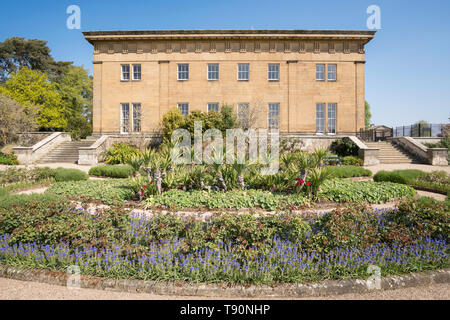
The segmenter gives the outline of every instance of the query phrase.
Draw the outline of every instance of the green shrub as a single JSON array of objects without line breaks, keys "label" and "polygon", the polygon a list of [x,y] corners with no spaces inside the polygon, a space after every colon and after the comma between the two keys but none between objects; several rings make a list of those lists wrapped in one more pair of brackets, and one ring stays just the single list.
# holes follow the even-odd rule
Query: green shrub
[{"label": "green shrub", "polygon": [[31,202],[37,202],[42,203],[42,208],[51,203],[58,201],[65,201],[66,204],[68,202],[63,198],[57,195],[51,194],[22,194],[18,195],[7,195],[2,198],[0,202],[0,208],[6,209],[10,209],[14,207],[25,207]]},{"label": "green shrub", "polygon": [[330,149],[331,151],[341,157],[352,156],[356,156],[358,155],[358,151],[359,149],[357,145],[348,138],[344,138],[342,139],[338,139],[332,142]]},{"label": "green shrub", "polygon": [[382,203],[394,199],[413,196],[416,193],[414,189],[405,185],[388,182],[377,183],[372,181],[352,181],[340,179],[330,180],[325,182],[320,196],[324,199],[335,202],[357,202]]},{"label": "green shrub", "polygon": [[345,156],[347,157],[343,157],[341,160],[342,165],[348,165],[359,166],[363,166],[364,164],[364,160],[358,157],[354,156]]},{"label": "green shrub", "polygon": [[8,154],[10,155],[6,154],[0,152],[0,165],[18,165],[19,163],[17,159],[17,157],[14,153]]},{"label": "green shrub", "polygon": [[135,194],[130,185],[130,180],[126,179],[116,179],[112,180],[98,180],[74,181],[55,183],[54,185],[47,189],[46,193],[61,195],[81,200],[85,199],[88,200],[98,200],[109,205],[120,203],[126,200],[130,200]]},{"label": "green shrub", "polygon": [[328,169],[334,178],[340,178],[361,177],[366,176],[368,177],[372,176],[372,172],[369,170],[356,166],[329,166]]},{"label": "green shrub", "polygon": [[414,169],[407,169],[405,170],[396,170],[388,172],[389,171],[381,171],[377,172],[374,177],[374,181],[378,182],[385,181],[411,185],[417,178],[418,178],[426,174],[422,171]]},{"label": "green shrub", "polygon": [[77,169],[58,168],[54,170],[54,175],[55,181],[59,182],[70,181],[78,181],[87,180],[89,177],[86,173],[82,171]]},{"label": "green shrub", "polygon": [[130,159],[135,155],[139,155],[140,151],[135,147],[129,144],[123,143],[117,143],[110,147],[105,154],[105,163],[113,165],[116,164],[127,164]]},{"label": "green shrub", "polygon": [[104,165],[100,166],[92,167],[89,171],[89,175],[105,177],[118,178],[128,178],[133,172],[133,168],[129,166],[125,166]]}]

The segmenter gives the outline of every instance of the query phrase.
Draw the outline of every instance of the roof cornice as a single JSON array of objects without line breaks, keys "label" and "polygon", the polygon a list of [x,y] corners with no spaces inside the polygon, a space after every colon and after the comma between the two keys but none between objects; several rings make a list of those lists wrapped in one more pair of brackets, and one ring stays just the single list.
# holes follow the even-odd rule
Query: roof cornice
[{"label": "roof cornice", "polygon": [[224,40],[252,40],[276,39],[285,40],[306,39],[329,40],[362,40],[366,43],[370,41],[374,36],[377,31],[361,30],[148,30],[144,31],[88,31],[82,33],[91,44],[95,41],[109,41],[113,40],[117,41],[130,40],[213,40],[211,39]]}]

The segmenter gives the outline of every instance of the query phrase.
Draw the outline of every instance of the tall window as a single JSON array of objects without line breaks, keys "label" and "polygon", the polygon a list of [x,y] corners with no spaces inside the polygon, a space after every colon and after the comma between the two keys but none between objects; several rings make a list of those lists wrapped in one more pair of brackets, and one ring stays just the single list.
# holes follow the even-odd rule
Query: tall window
[{"label": "tall window", "polygon": [[329,64],[328,67],[328,81],[336,81],[337,79],[337,65],[335,64]]},{"label": "tall window", "polygon": [[207,108],[208,113],[213,111],[218,113],[219,111],[219,103],[208,103]]},{"label": "tall window", "polygon": [[322,135],[325,131],[325,107],[326,107],[325,103],[318,103],[316,106],[316,132],[318,133],[322,133]]},{"label": "tall window", "polygon": [[137,103],[133,104],[133,132],[137,132],[137,133],[141,132],[141,104]]},{"label": "tall window", "polygon": [[121,80],[124,81],[129,81],[130,79],[130,66],[128,65],[122,65],[121,68]]},{"label": "tall window", "polygon": [[238,64],[238,80],[243,81],[248,81],[249,79],[249,64]]},{"label": "tall window", "polygon": [[134,81],[138,81],[141,80],[141,65],[139,64],[135,64],[137,65],[133,65],[133,79]]},{"label": "tall window", "polygon": [[181,113],[185,116],[189,114],[189,104],[187,103],[180,103],[179,102],[178,107]]},{"label": "tall window", "polygon": [[280,104],[278,103],[271,103],[269,104],[268,113],[268,125],[269,129],[278,129],[279,127],[279,120],[280,108]]},{"label": "tall window", "polygon": [[208,80],[219,80],[219,64],[208,64]]},{"label": "tall window", "polygon": [[317,64],[316,67],[316,80],[319,81],[325,81],[325,64]]},{"label": "tall window", "polygon": [[329,103],[328,106],[328,133],[332,134],[336,134],[336,129],[337,109],[337,104],[335,103]]},{"label": "tall window", "polygon": [[248,128],[250,124],[249,125],[250,110],[249,103],[239,103],[238,106],[237,115],[242,127],[244,128]]},{"label": "tall window", "polygon": [[130,105],[127,103],[122,103],[121,106],[121,116],[120,121],[121,119],[121,124],[120,129],[122,131],[120,132],[125,134],[129,132],[129,128],[130,112]]},{"label": "tall window", "polygon": [[189,80],[189,64],[178,64],[178,80]]},{"label": "tall window", "polygon": [[280,65],[278,64],[269,64],[268,67],[268,80],[271,81],[278,81],[279,79],[279,71]]}]

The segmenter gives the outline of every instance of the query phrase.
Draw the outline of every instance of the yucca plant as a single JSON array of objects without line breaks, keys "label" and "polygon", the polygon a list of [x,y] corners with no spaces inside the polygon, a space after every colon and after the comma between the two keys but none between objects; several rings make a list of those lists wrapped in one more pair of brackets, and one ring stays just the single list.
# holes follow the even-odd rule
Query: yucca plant
[{"label": "yucca plant", "polygon": [[143,159],[141,155],[133,155],[127,162],[127,164],[131,166],[133,170],[133,175],[135,175],[139,174],[141,168],[144,160]]},{"label": "yucca plant", "polygon": [[319,168],[314,168],[310,173],[308,177],[308,178],[310,185],[308,186],[308,190],[311,195],[315,198],[317,198],[317,196],[321,191],[321,187],[326,180],[331,178],[332,177],[332,173],[325,167],[317,167]]},{"label": "yucca plant", "polygon": [[324,165],[324,161],[325,157],[329,155],[330,153],[327,149],[321,148],[317,148],[319,149],[315,149],[313,153],[313,156],[316,162],[316,166],[322,167]]}]

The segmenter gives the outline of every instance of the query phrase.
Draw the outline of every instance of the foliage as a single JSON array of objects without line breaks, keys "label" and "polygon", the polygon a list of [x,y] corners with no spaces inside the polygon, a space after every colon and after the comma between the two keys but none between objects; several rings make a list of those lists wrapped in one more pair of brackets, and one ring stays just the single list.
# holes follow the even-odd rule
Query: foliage
[{"label": "foliage", "polygon": [[105,163],[110,165],[119,164],[127,164],[133,156],[140,154],[140,151],[135,147],[129,144],[123,143],[116,143],[107,150],[105,154]]},{"label": "foliage", "polygon": [[370,111],[370,105],[366,100],[365,102],[365,128],[366,130],[369,129],[370,125],[370,122],[372,115]]},{"label": "foliage", "polygon": [[399,198],[415,196],[415,190],[407,186],[389,182],[376,183],[372,181],[352,181],[340,179],[329,180],[324,183],[320,197],[327,200],[335,202],[357,202],[380,203]]},{"label": "foliage", "polygon": [[3,264],[32,268],[42,268],[65,271],[69,265],[78,264],[83,274],[115,278],[207,282],[244,283],[262,283],[271,284],[287,282],[297,283],[327,279],[360,278],[367,277],[367,267],[374,264],[380,267],[383,275],[444,268],[449,266],[449,209],[440,204],[422,204],[412,201],[402,202],[397,210],[373,210],[359,206],[351,206],[318,216],[306,217],[290,214],[264,216],[225,214],[212,216],[205,221],[168,214],[157,215],[151,218],[130,214],[119,207],[103,210],[94,215],[57,200],[48,202],[30,201],[0,210],[0,259]]},{"label": "foliage", "polygon": [[346,157],[342,157],[341,161],[342,165],[360,166],[363,166],[364,164],[364,160],[358,157],[354,156],[344,156]]},{"label": "foliage", "polygon": [[380,171],[376,173],[373,179],[377,182],[384,181],[388,181],[398,183],[411,185],[416,179],[426,174],[423,171],[414,169],[406,169],[404,170],[384,171]]},{"label": "foliage", "polygon": [[73,181],[79,181],[86,180],[90,177],[83,171],[76,169],[62,168],[58,168],[53,170],[53,176],[56,182]]},{"label": "foliage", "polygon": [[331,151],[341,157],[352,156],[356,156],[358,155],[358,151],[359,149],[357,145],[348,138],[344,138],[342,139],[338,139],[332,142],[330,149]]},{"label": "foliage", "polygon": [[370,170],[366,169],[356,166],[329,166],[328,169],[332,175],[333,178],[340,178],[361,177],[366,176],[368,177],[372,176],[372,172]]},{"label": "foliage", "polygon": [[37,126],[34,119],[34,110],[26,109],[20,104],[19,104],[9,97],[1,93],[0,94],[0,146],[2,146],[12,142],[16,140],[17,134],[22,132],[31,131]]},{"label": "foliage", "polygon": [[236,115],[233,110],[233,107],[229,105],[223,104],[221,110],[222,124],[220,128],[216,128],[224,132],[228,129],[236,128],[239,126],[239,122]]},{"label": "foliage", "polygon": [[56,62],[52,57],[46,41],[34,39],[30,39],[26,40],[20,37],[12,37],[0,42],[0,82],[5,82],[11,74],[16,73],[23,67],[33,70],[43,72],[49,75],[51,80],[58,78],[71,63],[69,62]]},{"label": "foliage", "polygon": [[131,176],[133,172],[133,168],[130,166],[105,165],[104,165],[100,165],[102,166],[91,167],[89,171],[89,175],[104,177],[119,178],[127,178]]},{"label": "foliage", "polygon": [[17,156],[13,153],[9,154],[5,154],[0,152],[0,165],[18,165],[19,163],[17,160]]},{"label": "foliage", "polygon": [[0,199],[7,196],[8,194],[8,193],[7,189],[0,187]]},{"label": "foliage", "polygon": [[12,98],[18,103],[25,107],[26,112],[36,111],[36,121],[40,128],[47,129],[61,130],[67,127],[67,119],[64,115],[66,111],[56,87],[55,84],[50,82],[46,74],[23,67],[17,73],[13,73],[6,82],[4,87],[0,86],[0,92]]},{"label": "foliage", "polygon": [[163,118],[161,124],[161,131],[163,138],[164,141],[171,141],[172,134],[175,130],[180,128],[184,128],[185,124],[185,120],[183,115],[178,108],[171,108],[167,113],[163,115]]},{"label": "foliage", "polygon": [[108,205],[120,203],[126,200],[130,200],[135,194],[130,184],[130,180],[126,179],[115,179],[113,180],[91,180],[72,182],[65,182],[55,183],[54,185],[47,189],[46,193],[52,194],[63,195],[72,198],[82,200],[84,199],[89,200],[98,200]]},{"label": "foliage", "polygon": [[226,208],[231,209],[256,208],[261,208],[267,210],[274,210],[302,206],[308,201],[304,198],[297,195],[290,195],[274,194],[270,192],[258,190],[236,191],[221,192],[217,191],[206,191],[192,190],[187,192],[179,190],[171,190],[159,195],[149,196],[145,201],[145,207],[149,208],[162,206],[173,209],[180,209],[201,207],[205,207],[209,209],[222,209]]}]

